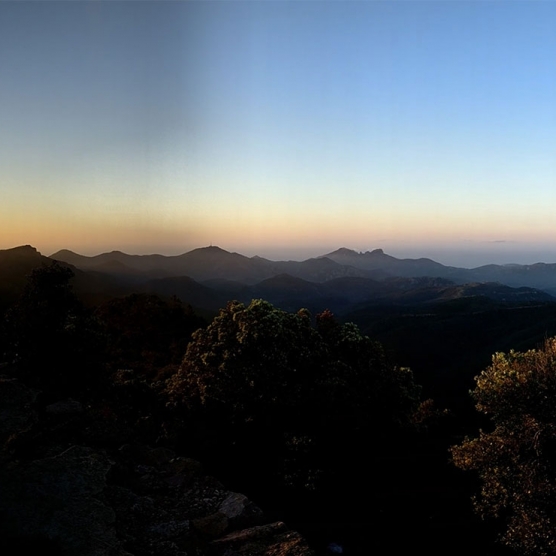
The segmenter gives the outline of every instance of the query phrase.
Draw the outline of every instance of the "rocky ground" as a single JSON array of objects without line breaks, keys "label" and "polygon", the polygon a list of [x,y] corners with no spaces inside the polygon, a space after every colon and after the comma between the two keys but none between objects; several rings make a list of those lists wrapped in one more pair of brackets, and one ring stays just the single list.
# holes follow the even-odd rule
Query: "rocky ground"
[{"label": "rocky ground", "polygon": [[229,491],[216,479],[206,474],[198,461],[177,455],[169,449],[136,444],[125,444],[115,450],[61,442],[34,447],[43,437],[35,432],[46,420],[51,439],[55,432],[76,424],[85,410],[78,402],[67,400],[48,405],[41,412],[36,409],[37,392],[11,378],[0,378],[0,535],[4,548],[3,555],[20,554],[26,549],[67,556],[236,556],[312,556],[314,552],[303,538],[284,524],[267,519],[263,511],[242,494]]}]

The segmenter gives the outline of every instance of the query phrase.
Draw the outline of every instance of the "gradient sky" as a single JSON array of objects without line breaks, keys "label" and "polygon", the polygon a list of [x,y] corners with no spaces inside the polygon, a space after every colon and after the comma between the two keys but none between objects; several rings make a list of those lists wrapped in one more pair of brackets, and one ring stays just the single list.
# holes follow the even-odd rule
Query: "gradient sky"
[{"label": "gradient sky", "polygon": [[248,255],[298,259],[322,254],[342,246],[364,251],[380,247],[393,256],[431,256],[442,263],[474,266],[487,262],[556,262],[556,2],[516,1],[259,1],[133,2],[0,2],[0,249],[30,243],[47,255],[63,247],[88,255],[118,248],[126,252],[175,254],[211,244]]}]

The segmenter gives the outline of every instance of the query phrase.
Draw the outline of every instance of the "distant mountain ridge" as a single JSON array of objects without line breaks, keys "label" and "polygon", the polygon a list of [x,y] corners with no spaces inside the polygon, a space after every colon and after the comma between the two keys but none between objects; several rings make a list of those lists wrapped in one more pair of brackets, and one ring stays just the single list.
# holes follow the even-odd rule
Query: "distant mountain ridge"
[{"label": "distant mountain ridge", "polygon": [[351,266],[366,270],[379,270],[393,276],[410,277],[426,276],[443,277],[450,277],[462,269],[446,266],[427,258],[411,259],[398,259],[392,256],[385,254],[382,249],[376,249],[369,252],[361,253],[345,248],[341,248],[333,252],[323,256],[330,259],[340,264]]},{"label": "distant mountain ridge", "polygon": [[497,282],[514,287],[530,287],[542,289],[550,293],[556,293],[556,264],[538,263],[531,265],[486,265],[471,269],[447,266],[428,258],[408,259],[399,259],[387,254],[381,248],[362,253],[343,247],[330,253],[302,261],[272,261],[258,256],[248,257],[213,246],[195,249],[178,256],[150,255],[130,255],[117,251],[88,257],[65,250],[54,253],[51,258],[71,264],[78,268],[116,275],[135,274],[157,278],[187,276],[201,282],[211,280],[229,280],[249,285],[283,274],[314,282],[324,282],[337,278],[350,277],[369,278],[380,280],[390,277],[427,277],[444,278],[459,284],[479,282]]},{"label": "distant mountain ridge", "polygon": [[[42,255],[36,248],[29,245],[24,245],[0,251],[0,309],[5,305],[9,305],[23,290],[28,275],[35,269],[45,265],[53,264],[53,258]],[[61,265],[70,268],[75,276],[73,283],[75,291],[83,298],[93,303],[100,299],[122,294],[127,292],[112,275],[98,275],[82,270],[78,266],[60,259],[56,259]]]},{"label": "distant mountain ridge", "polygon": [[130,255],[117,251],[88,257],[65,250],[54,253],[50,258],[72,264],[78,268],[117,275],[134,273],[148,275],[152,278],[162,278],[188,276],[198,281],[215,280],[230,280],[248,284],[254,284],[280,274],[287,274],[311,281],[322,282],[335,278],[346,276],[368,277],[369,273],[363,270],[339,264],[325,257],[315,258],[300,262],[296,261],[273,261],[257,256],[250,258],[237,253],[231,253],[215,246],[196,249],[178,256],[148,255]]},{"label": "distant mountain ridge", "polygon": [[348,265],[367,270],[380,270],[392,276],[409,277],[429,276],[449,279],[458,284],[481,282],[498,282],[513,287],[529,287],[541,289],[552,294],[556,294],[556,264],[539,262],[531,265],[510,264],[506,265],[489,264],[470,269],[457,267],[447,266],[427,258],[411,259],[398,259],[384,253],[382,249],[376,249],[370,252],[360,253],[345,248],[341,248],[324,256],[340,264]]},{"label": "distant mountain ridge", "polygon": [[296,310],[303,305],[315,312],[327,308],[340,313],[348,312],[361,304],[396,305],[400,306],[417,305],[467,298],[481,298],[509,304],[555,302],[550,293],[556,293],[556,265],[541,263],[526,266],[514,265],[505,266],[491,265],[470,269],[445,266],[430,259],[397,259],[379,250],[361,253],[344,248],[322,256],[301,261],[271,261],[257,256],[251,257],[229,252],[215,246],[201,248],[176,256],[152,255],[129,255],[118,250],[90,257],[63,250],[46,258],[30,245],[0,251],[0,296],[6,302],[20,291],[25,277],[33,268],[56,260],[72,269],[76,275],[74,283],[76,292],[93,303],[106,298],[137,292],[153,293],[167,297],[174,295],[200,309],[214,311],[233,298],[247,303],[254,298],[263,298],[284,309]]}]

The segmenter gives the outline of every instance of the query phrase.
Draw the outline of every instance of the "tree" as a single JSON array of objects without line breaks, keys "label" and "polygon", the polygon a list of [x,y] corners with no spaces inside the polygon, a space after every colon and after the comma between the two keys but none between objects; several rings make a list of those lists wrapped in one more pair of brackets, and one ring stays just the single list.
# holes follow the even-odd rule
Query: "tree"
[{"label": "tree", "polygon": [[167,301],[155,295],[135,293],[124,297],[110,299],[96,309],[95,316],[104,327],[106,336],[109,364],[112,370],[125,369],[133,369],[142,375],[155,375],[163,368],[172,364],[178,367],[194,331],[207,324],[204,319],[196,315],[191,307],[182,303],[177,297]]},{"label": "tree", "polygon": [[556,423],[556,337],[546,341],[542,348],[523,352],[498,353],[493,356],[491,365],[476,378],[476,387],[472,393],[477,410],[490,417],[494,427],[491,432],[480,431],[478,438],[466,438],[461,445],[452,448],[453,462],[462,469],[476,471],[482,482],[481,492],[474,500],[475,508],[483,517],[490,516],[506,518],[507,524],[503,539],[506,544],[525,554],[556,554]]},{"label": "tree", "polygon": [[208,410],[225,412],[234,422],[244,422],[264,418],[277,410],[283,413],[304,402],[301,397],[308,392],[309,386],[319,380],[319,372],[325,366],[326,358],[325,347],[317,332],[313,329],[309,318],[276,309],[267,302],[257,299],[247,307],[238,302],[230,302],[206,329],[201,329],[194,333],[179,371],[168,383],[168,391],[174,404],[192,407],[202,407]]},{"label": "tree", "polygon": [[100,378],[99,368],[102,355],[102,340],[93,320],[73,293],[71,282],[74,272],[69,268],[55,262],[32,270],[19,301],[6,312],[4,325],[7,333],[7,358],[17,365],[20,375],[28,379],[32,385],[48,391],[66,394],[75,394],[96,387]]},{"label": "tree", "polygon": [[[215,450],[223,460],[223,446],[234,446],[237,452],[255,468],[263,453],[269,459],[258,468],[294,461],[297,467],[286,472],[291,479],[312,486],[315,479],[341,464],[353,466],[367,450],[370,441],[376,450],[395,427],[408,422],[418,405],[420,389],[414,384],[412,372],[389,364],[380,345],[363,336],[354,324],[339,324],[328,311],[316,317],[317,327],[313,327],[308,312],[287,313],[262,300],[254,300],[247,307],[239,302],[230,302],[207,328],[195,332],[179,370],[167,383],[167,393],[180,424],[190,422],[189,430],[203,431],[203,439],[214,438]],[[275,471],[285,477],[284,469]]]},{"label": "tree", "polygon": [[254,299],[248,307],[236,301],[229,303],[207,328],[196,331],[186,353],[179,371],[168,381],[168,392],[174,404],[220,409],[229,413],[231,419],[242,421],[263,417],[278,410],[286,420],[289,414],[321,405],[321,409],[333,409],[328,405],[335,404],[351,412],[365,406],[365,411],[375,413],[379,405],[384,421],[406,421],[415,408],[421,390],[414,383],[410,370],[392,366],[387,360],[381,345],[362,335],[354,323],[339,324],[329,311],[317,316],[317,329],[313,327],[307,310],[291,313],[274,308],[269,302]]}]

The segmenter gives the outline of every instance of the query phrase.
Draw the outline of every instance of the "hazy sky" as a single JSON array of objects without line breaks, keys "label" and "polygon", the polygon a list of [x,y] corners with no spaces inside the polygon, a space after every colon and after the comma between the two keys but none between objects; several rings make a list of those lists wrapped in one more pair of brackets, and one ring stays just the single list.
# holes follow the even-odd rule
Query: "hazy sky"
[{"label": "hazy sky", "polygon": [[46,255],[63,247],[89,255],[116,248],[132,253],[179,253],[210,244],[249,255],[258,254],[272,258],[305,258],[344,246],[362,251],[380,248],[395,256],[432,256],[441,262],[458,263],[556,261],[556,1],[259,1],[133,2],[0,2],[0,249],[30,243]]}]

